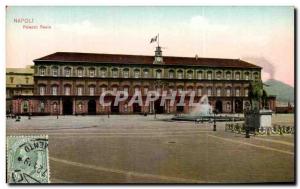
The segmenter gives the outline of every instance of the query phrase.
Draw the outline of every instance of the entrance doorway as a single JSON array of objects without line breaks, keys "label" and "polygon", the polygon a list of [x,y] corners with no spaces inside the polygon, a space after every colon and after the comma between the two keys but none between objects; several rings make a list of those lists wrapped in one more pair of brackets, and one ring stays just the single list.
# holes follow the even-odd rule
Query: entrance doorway
[{"label": "entrance doorway", "polygon": [[65,99],[63,102],[63,114],[66,115],[72,115],[73,113],[73,103],[71,99]]},{"label": "entrance doorway", "polygon": [[95,115],[96,113],[96,101],[94,100],[89,100],[88,103],[88,114]]},{"label": "entrance doorway", "polygon": [[139,103],[133,103],[132,107],[133,105],[133,112],[136,113],[140,113],[141,111],[141,105],[140,107]]},{"label": "entrance doorway", "polygon": [[223,108],[222,107],[222,101],[221,100],[217,100],[216,103],[215,108],[217,112],[218,113],[222,113]]},{"label": "entrance doorway", "polygon": [[164,113],[165,109],[164,111],[164,105],[161,106],[160,103],[161,103],[161,99],[159,99],[154,102],[154,107],[155,113],[160,114]]},{"label": "entrance doorway", "polygon": [[119,113],[119,102],[115,107],[114,104],[115,100],[116,99],[112,100],[111,105],[111,113]]},{"label": "entrance doorway", "polygon": [[241,100],[236,100],[235,103],[235,112],[238,113],[242,113],[243,111],[243,105]]}]

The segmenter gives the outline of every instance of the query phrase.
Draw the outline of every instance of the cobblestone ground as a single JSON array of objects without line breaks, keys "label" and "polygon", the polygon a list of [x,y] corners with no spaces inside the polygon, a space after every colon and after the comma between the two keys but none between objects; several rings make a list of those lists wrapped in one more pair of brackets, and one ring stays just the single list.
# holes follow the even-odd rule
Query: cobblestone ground
[{"label": "cobblestone ground", "polygon": [[[224,123],[217,123],[217,132],[212,132],[212,123],[176,122],[170,121],[170,115],[157,115],[156,120],[153,115],[148,116],[132,115],[113,115],[109,116],[60,116],[57,120],[56,116],[34,117],[30,120],[24,116],[19,123],[7,118],[7,135],[28,135],[49,134],[49,153],[51,175],[50,179],[52,183],[251,183],[274,182],[294,182],[294,135],[276,136],[257,136],[247,139],[242,135],[224,131]],[[273,122],[293,125],[293,115],[273,115]]]}]

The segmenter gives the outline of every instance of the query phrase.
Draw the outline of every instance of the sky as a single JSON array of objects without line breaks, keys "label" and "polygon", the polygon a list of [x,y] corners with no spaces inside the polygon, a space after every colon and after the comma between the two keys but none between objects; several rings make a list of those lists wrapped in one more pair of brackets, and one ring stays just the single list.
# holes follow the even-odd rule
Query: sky
[{"label": "sky", "polygon": [[[185,6],[179,7],[126,7],[122,6],[112,7],[35,7],[9,6],[6,10],[6,67],[22,67],[33,64],[33,60],[59,51],[68,52],[104,53],[117,54],[154,55],[155,44],[150,44],[150,39],[159,33],[160,44],[163,48],[163,55],[168,56],[206,57],[219,58],[238,58],[263,67],[262,76],[264,81],[272,78],[294,86],[294,7],[283,6],[279,7],[274,6],[266,7],[240,7],[236,6],[216,7]],[[17,19],[27,20],[32,23],[16,22]]]}]

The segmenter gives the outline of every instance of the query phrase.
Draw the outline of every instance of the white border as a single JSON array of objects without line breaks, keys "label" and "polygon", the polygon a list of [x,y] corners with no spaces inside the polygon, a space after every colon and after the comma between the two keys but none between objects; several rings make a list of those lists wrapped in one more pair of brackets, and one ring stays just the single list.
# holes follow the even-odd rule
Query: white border
[{"label": "white border", "polygon": [[[0,166],[0,177],[1,181],[0,188],[7,188],[10,186],[5,183],[5,163],[6,159],[5,148],[5,142],[6,128],[5,124],[6,120],[5,113],[5,42],[5,5],[41,5],[86,5],[120,5],[124,6],[133,5],[165,5],[163,6],[172,5],[184,6],[195,5],[218,6],[225,5],[229,6],[236,5],[234,6],[241,5],[240,6],[244,5],[260,6],[258,5],[270,6],[270,5],[274,6],[278,5],[285,6],[294,6],[299,9],[300,5],[300,1],[292,0],[274,0],[270,1],[266,0],[226,0],[228,1],[220,0],[203,0],[199,1],[195,0],[150,0],[146,1],[132,0],[102,0],[96,3],[95,0],[72,0],[68,1],[54,0],[46,0],[42,1],[38,0],[2,0],[0,3],[1,7],[0,16],[0,60],[1,67],[0,72],[0,81],[3,87],[0,91],[0,103],[1,107],[0,108],[1,122],[0,127],[2,132],[2,137],[0,137],[0,159],[1,157]],[[173,188],[174,186],[145,186],[152,188],[171,187]],[[146,187],[144,186],[122,186],[123,188],[140,187]],[[221,186],[201,186],[200,187],[216,188]],[[275,186],[259,186],[259,188],[270,188]],[[298,83],[299,82],[295,82],[295,87],[299,88]],[[279,186],[282,188],[290,188],[290,186]],[[300,69],[298,64],[297,68],[297,72],[300,73]],[[101,188],[107,188],[112,186],[101,186]],[[41,188],[46,186],[37,186],[34,188]],[[64,186],[54,186],[57,188],[61,188]],[[188,185],[183,186],[175,186],[177,187],[187,187]],[[254,187],[250,185],[245,187],[247,188]],[[297,102],[296,107],[298,107],[299,101],[298,99]],[[299,145],[297,145],[297,150],[299,153]],[[299,173],[297,175],[298,177],[297,179],[299,183]],[[81,185],[77,185],[77,187],[84,187]],[[298,21],[299,19],[299,10],[298,11]],[[297,136],[299,136],[299,132],[297,132]],[[300,165],[298,161],[296,165]],[[299,34],[299,29],[296,33]],[[298,49],[296,53],[298,54],[299,48]],[[226,186],[229,187],[236,187],[234,186]],[[195,185],[196,188],[200,186]],[[297,77],[296,73],[294,77]],[[297,115],[298,118],[299,111]]]}]

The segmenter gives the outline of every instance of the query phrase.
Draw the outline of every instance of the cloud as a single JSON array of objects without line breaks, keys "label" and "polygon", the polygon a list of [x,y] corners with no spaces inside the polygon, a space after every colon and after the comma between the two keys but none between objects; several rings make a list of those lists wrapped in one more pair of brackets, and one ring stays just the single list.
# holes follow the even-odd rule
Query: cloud
[{"label": "cloud", "polygon": [[275,68],[272,62],[271,62],[264,57],[243,57],[242,59],[246,60],[244,61],[248,61],[250,62],[258,65],[262,67],[263,67],[263,71],[270,74],[270,79],[274,79],[275,69]]}]

